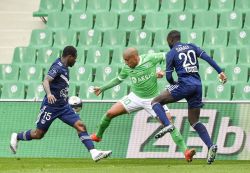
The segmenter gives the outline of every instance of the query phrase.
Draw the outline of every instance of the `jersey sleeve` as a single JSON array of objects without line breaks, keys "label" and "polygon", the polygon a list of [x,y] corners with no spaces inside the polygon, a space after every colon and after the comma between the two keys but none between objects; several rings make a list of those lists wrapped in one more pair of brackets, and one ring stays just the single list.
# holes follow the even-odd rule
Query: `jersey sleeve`
[{"label": "jersey sleeve", "polygon": [[121,70],[117,77],[120,81],[122,81],[128,77],[128,73],[125,66],[121,69]]},{"label": "jersey sleeve", "polygon": [[174,70],[173,61],[173,57],[174,57],[171,52],[172,51],[168,52],[168,54],[166,54],[166,73],[171,72],[175,71]]},{"label": "jersey sleeve", "polygon": [[47,74],[49,76],[54,79],[56,77],[59,75],[60,75],[60,68],[58,66],[54,65],[52,66],[51,66]]},{"label": "jersey sleeve", "polygon": [[194,44],[190,43],[190,44],[193,48],[195,51],[197,57],[201,57],[203,53],[204,53],[206,52],[199,47]]},{"label": "jersey sleeve", "polygon": [[154,63],[157,64],[161,62],[165,59],[165,54],[167,53],[161,52],[159,53],[154,53],[148,54],[148,59]]}]

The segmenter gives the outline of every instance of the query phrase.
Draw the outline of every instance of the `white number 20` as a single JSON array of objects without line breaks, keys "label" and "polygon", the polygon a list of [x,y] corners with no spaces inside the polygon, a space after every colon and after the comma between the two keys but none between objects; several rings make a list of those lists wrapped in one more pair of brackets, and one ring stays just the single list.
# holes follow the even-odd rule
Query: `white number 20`
[{"label": "white number 20", "polygon": [[184,58],[183,67],[187,67],[191,65],[195,65],[197,61],[195,52],[194,50],[190,50],[186,53],[181,53],[179,54],[179,58],[181,61],[183,57]]}]

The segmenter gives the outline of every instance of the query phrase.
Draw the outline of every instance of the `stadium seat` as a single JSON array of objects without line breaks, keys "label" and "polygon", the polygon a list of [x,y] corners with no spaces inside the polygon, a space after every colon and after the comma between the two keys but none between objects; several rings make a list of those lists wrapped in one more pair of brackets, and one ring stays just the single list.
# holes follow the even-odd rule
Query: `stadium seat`
[{"label": "stadium seat", "polygon": [[168,15],[165,11],[164,13],[162,12],[156,12],[152,13],[148,13],[145,20],[144,29],[147,30],[152,31],[150,32],[155,32],[156,30],[163,29],[167,29],[168,27]]},{"label": "stadium seat", "polygon": [[250,20],[249,22],[250,18],[250,11],[246,12],[245,14],[244,27],[242,28],[246,29],[250,29]]},{"label": "stadium seat", "polygon": [[26,99],[38,100],[42,100],[44,98],[45,94],[45,92],[43,86],[41,82],[34,82],[32,83],[31,83],[28,85]]},{"label": "stadium seat", "polygon": [[46,24],[46,28],[53,31],[64,30],[68,29],[69,27],[69,13],[63,12],[52,12],[54,13],[49,13],[48,16],[48,20]]},{"label": "stadium seat", "polygon": [[75,48],[77,49],[77,57],[76,64],[85,64],[86,54],[87,54],[86,50],[80,47]]},{"label": "stadium seat", "polygon": [[70,30],[78,31],[79,32],[83,30],[91,29],[93,26],[93,15],[92,13],[82,12],[76,12],[78,13],[74,13],[71,15]]},{"label": "stadium seat", "polygon": [[169,32],[169,30],[157,30],[155,33],[155,35],[153,45],[153,46],[151,47],[156,48],[160,50],[166,50],[169,46],[167,44],[166,38]]},{"label": "stadium seat", "polygon": [[236,100],[248,100],[249,102],[250,98],[250,84],[248,83],[240,83],[236,85],[235,86],[233,94],[233,98],[231,99]]},{"label": "stadium seat", "polygon": [[151,31],[143,30],[134,30],[136,31],[131,31],[128,44],[128,47],[137,47],[135,48],[143,47],[148,46],[146,47],[151,47],[152,43],[152,35]]},{"label": "stadium seat", "polygon": [[38,11],[33,12],[33,16],[36,17],[44,17],[48,16],[48,13],[53,12],[60,12],[62,9],[62,0],[40,0],[40,3]]},{"label": "stadium seat", "polygon": [[88,0],[87,5],[87,11],[94,13],[97,13],[105,11],[109,11],[110,7],[110,0]]},{"label": "stadium seat", "polygon": [[237,29],[242,27],[242,16],[241,12],[231,11],[233,12],[229,11],[231,12],[224,12],[220,14],[219,27],[217,28],[222,29],[228,29],[226,30],[233,29]]},{"label": "stadium seat", "polygon": [[34,64],[36,60],[36,49],[31,47],[16,47],[14,51],[13,60],[13,64]]},{"label": "stadium seat", "polygon": [[118,14],[124,13],[131,12],[134,10],[134,0],[112,0],[111,3],[111,7],[110,11],[113,12],[117,13]]},{"label": "stadium seat", "polygon": [[0,81],[17,81],[19,77],[19,65],[13,64],[0,64]]},{"label": "stadium seat", "polygon": [[117,29],[118,21],[118,15],[116,13],[110,12],[99,12],[101,13],[97,13],[96,16],[94,28],[104,32],[111,29]]},{"label": "stadium seat", "polygon": [[201,11],[207,11],[209,6],[208,0],[187,0],[186,3],[185,7],[185,11],[187,11],[195,13]]},{"label": "stadium seat", "polygon": [[86,65],[78,64],[76,65],[72,68],[70,70],[70,77],[69,75],[70,82],[76,83],[87,82],[87,83],[92,81],[93,79],[93,73],[92,66],[90,65]]},{"label": "stadium seat", "polygon": [[5,82],[7,83],[3,83],[2,93],[1,95],[1,99],[24,99],[24,84],[21,82]]},{"label": "stadium seat", "polygon": [[87,82],[80,84],[79,95],[79,97],[85,100],[101,100],[102,98],[102,94],[101,94],[98,96],[95,95],[93,88],[97,86],[102,86],[103,84],[96,82],[92,82],[86,83]]},{"label": "stadium seat", "polygon": [[151,12],[155,13],[156,12],[159,10],[160,4],[159,6],[159,1],[153,0],[137,0],[136,2],[136,6],[135,11],[143,15],[145,15]]},{"label": "stadium seat", "polygon": [[195,13],[195,17],[194,24],[193,28],[196,29],[213,29],[217,28],[217,27],[218,20],[217,13],[212,12],[208,11],[202,11],[204,12],[199,12]]},{"label": "stadium seat", "polygon": [[226,30],[207,30],[206,32],[205,30],[204,39],[203,46],[206,47],[212,48],[225,47],[227,46],[228,36],[228,34]]},{"label": "stadium seat", "polygon": [[229,34],[230,35],[229,38],[228,46],[230,47],[234,47],[241,48],[239,47],[249,46],[250,44],[250,30],[242,29],[238,29],[234,30],[231,30]]},{"label": "stadium seat", "polygon": [[71,30],[60,30],[56,32],[54,36],[54,42],[53,47],[61,49],[65,48],[64,47],[69,45],[76,46],[76,32]]},{"label": "stadium seat", "polygon": [[250,64],[250,49],[247,47],[243,48],[242,47],[239,51],[238,65],[239,64]]},{"label": "stadium seat", "polygon": [[218,74],[214,68],[212,67],[207,63],[205,64],[201,64],[199,67],[199,73],[202,80],[203,81],[209,82],[213,82],[217,80],[218,80]]},{"label": "stadium seat", "polygon": [[140,14],[136,12],[132,12],[128,13],[122,13],[120,16],[120,20],[118,28],[121,30],[127,31],[131,31],[141,29],[142,27],[142,18],[141,14]]},{"label": "stadium seat", "polygon": [[76,86],[77,88],[76,83],[70,82],[69,87],[68,95],[69,97],[72,96],[76,96]]},{"label": "stadium seat", "polygon": [[94,81],[97,82],[107,82],[116,77],[118,73],[118,69],[117,66],[113,65],[99,65],[95,67],[95,77]]},{"label": "stadium seat", "polygon": [[235,0],[235,3],[234,10],[237,11],[245,12],[249,11],[250,7],[250,1],[248,0]]},{"label": "stadium seat", "polygon": [[32,47],[37,48],[48,47],[52,46],[53,40],[53,36],[52,31],[43,29],[34,29],[36,30],[32,30],[30,41],[30,42],[29,46]]},{"label": "stadium seat", "polygon": [[125,47],[126,45],[126,33],[125,31],[121,31],[116,29],[114,30],[107,30],[105,33],[104,31],[103,40],[102,46],[105,47],[110,48],[108,49],[113,49],[119,47]]},{"label": "stadium seat", "polygon": [[43,67],[40,65],[25,65],[27,64],[20,66],[20,74],[19,81],[23,82],[28,85],[30,82],[34,82],[34,81],[38,82],[42,82],[43,74]]},{"label": "stadium seat", "polygon": [[[167,80],[163,79],[159,79],[157,80],[159,91],[161,91],[161,92],[166,90],[166,87],[169,86],[169,82],[168,84]],[[175,79],[176,79],[176,78],[175,77]]]},{"label": "stadium seat", "polygon": [[236,48],[220,47],[221,48],[214,49],[213,59],[220,65],[222,65],[222,66],[231,64],[232,65],[236,64],[237,56],[237,52]]},{"label": "stadium seat", "polygon": [[101,31],[97,30],[89,29],[91,30],[84,30],[80,32],[79,41],[77,47],[83,47],[85,49],[89,49],[90,47],[101,46],[102,42],[102,35]]},{"label": "stadium seat", "polygon": [[103,64],[108,65],[110,62],[110,57],[109,50],[108,48],[100,47],[93,47],[89,49],[88,50],[87,55],[86,64]]},{"label": "stadium seat", "polygon": [[122,82],[123,83],[119,83],[121,84],[114,86],[115,87],[109,89],[105,91],[104,90],[103,96],[103,100],[119,100],[123,97],[128,94],[127,89],[127,84]]},{"label": "stadium seat", "polygon": [[234,0],[211,0],[210,8],[209,11],[219,12],[220,13],[226,11],[232,11],[234,7]]},{"label": "stadium seat", "polygon": [[60,49],[58,48],[54,48],[48,47],[46,48],[42,48],[38,49],[37,58],[36,64],[47,65],[49,65],[50,66],[52,62],[54,62],[56,59],[60,57]]},{"label": "stadium seat", "polygon": [[111,64],[117,66],[117,67],[121,67],[125,64],[123,58],[123,52],[125,48],[123,47],[118,47],[114,49],[113,48],[112,55],[112,59]]},{"label": "stadium seat", "polygon": [[224,85],[217,83],[211,83],[211,84],[207,86],[207,92],[206,99],[209,100],[223,100],[227,101],[231,100],[231,85],[229,83]]},{"label": "stadium seat", "polygon": [[193,43],[199,46],[202,46],[203,40],[203,32],[202,30],[198,30],[192,29],[194,30],[180,30],[181,34],[181,38],[182,42],[189,43]]},{"label": "stadium seat", "polygon": [[192,13],[188,12],[175,12],[177,13],[172,13],[170,16],[169,29],[191,29],[193,25],[193,18]]},{"label": "stadium seat", "polygon": [[249,65],[245,64],[247,65],[242,65],[236,64],[238,65],[231,65],[225,66],[225,71],[227,75],[228,79],[229,82],[234,83],[247,82],[249,77],[249,68],[248,70]]},{"label": "stadium seat", "polygon": [[[141,47],[137,49],[139,50],[138,51],[140,55],[142,54],[157,53],[163,51],[158,49],[155,47]],[[167,51],[166,49],[165,51]]]},{"label": "stadium seat", "polygon": [[183,11],[184,7],[184,0],[162,0],[161,2],[161,6],[160,11],[166,13],[180,12]]},{"label": "stadium seat", "polygon": [[63,11],[71,14],[78,12],[82,12],[86,10],[87,2],[87,0],[65,0],[64,2]]}]

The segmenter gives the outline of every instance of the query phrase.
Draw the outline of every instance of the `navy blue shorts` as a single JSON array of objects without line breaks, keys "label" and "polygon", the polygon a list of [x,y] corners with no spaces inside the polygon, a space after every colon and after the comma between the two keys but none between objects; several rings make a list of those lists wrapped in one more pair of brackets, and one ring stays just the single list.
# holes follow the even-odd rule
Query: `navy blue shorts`
[{"label": "navy blue shorts", "polygon": [[174,85],[170,85],[168,88],[168,90],[174,99],[176,99],[176,101],[178,101],[185,98],[187,100],[188,104],[188,108],[200,108],[203,106],[202,99],[202,85],[188,85],[180,84],[176,84]]},{"label": "navy blue shorts", "polygon": [[36,122],[37,126],[37,128],[42,130],[47,131],[52,123],[56,118],[58,118],[65,123],[73,127],[76,121],[80,120],[80,116],[74,112],[74,111],[70,106],[68,103],[67,105],[66,105],[62,107],[53,107],[46,105],[42,105],[40,109],[40,114],[39,112],[38,118]]}]

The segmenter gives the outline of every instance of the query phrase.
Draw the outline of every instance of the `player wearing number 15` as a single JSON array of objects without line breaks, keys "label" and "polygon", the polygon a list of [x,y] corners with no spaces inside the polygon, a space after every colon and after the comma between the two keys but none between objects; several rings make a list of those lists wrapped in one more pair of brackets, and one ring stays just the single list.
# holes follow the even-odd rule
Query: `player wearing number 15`
[{"label": "player wearing number 15", "polygon": [[[167,53],[166,60],[167,65],[166,68],[166,77],[169,83],[171,84],[166,91],[162,92],[160,95],[153,99],[152,103],[152,107],[155,112],[161,121],[164,122],[164,128],[158,132],[157,136],[162,136],[166,133],[168,128],[171,124],[167,118],[165,118],[165,114],[164,110],[162,106],[168,103],[176,102],[180,100],[186,98],[188,105],[188,119],[190,124],[197,132],[202,140],[207,146],[209,150],[208,154],[207,163],[210,164],[214,161],[216,154],[217,150],[217,146],[213,144],[205,126],[199,121],[200,109],[203,105],[202,100],[202,86],[200,77],[198,72],[199,66],[197,58],[199,57],[207,62],[217,71],[219,75],[219,79],[224,83],[226,82],[227,78],[220,68],[213,59],[208,56],[202,49],[193,44],[180,43],[181,36],[179,31],[174,30],[169,33],[167,37],[167,41],[171,50]],[[178,76],[178,80],[176,83],[172,77],[172,72],[175,70]]]}]

